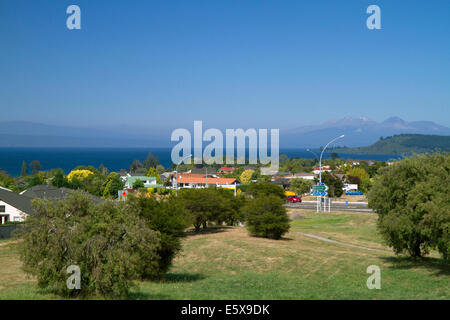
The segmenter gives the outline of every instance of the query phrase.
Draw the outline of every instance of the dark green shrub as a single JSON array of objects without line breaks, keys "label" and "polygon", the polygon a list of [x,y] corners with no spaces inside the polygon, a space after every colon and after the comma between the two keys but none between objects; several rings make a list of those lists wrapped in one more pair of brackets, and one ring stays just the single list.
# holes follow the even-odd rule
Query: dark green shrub
[{"label": "dark green shrub", "polygon": [[247,189],[246,194],[254,198],[262,197],[266,197],[272,195],[277,197],[283,200],[286,198],[284,193],[284,189],[281,187],[275,184],[267,182],[261,183],[257,182],[259,183],[253,183],[249,185]]},{"label": "dark green shrub", "polygon": [[206,228],[208,222],[214,222],[219,225],[225,222],[232,224],[242,219],[240,212],[240,205],[242,202],[242,197],[234,197],[234,191],[213,187],[209,188],[195,189],[180,189],[176,199],[187,211],[190,215],[191,221],[196,231],[199,231],[201,227]]},{"label": "dark green shrub", "polygon": [[188,227],[189,223],[185,210],[177,201],[163,201],[159,202],[152,198],[139,198],[130,196],[128,200],[128,205],[129,209],[145,220],[149,228],[160,232],[160,248],[156,251],[159,257],[156,272],[153,267],[153,261],[149,261],[152,265],[148,272],[144,272],[143,275],[146,278],[158,278],[164,275],[170,267],[175,256],[181,249],[181,238],[184,234],[184,230]]},{"label": "dark green shrub", "polygon": [[288,232],[290,228],[289,219],[285,208],[283,205],[283,200],[274,195],[268,195],[270,196],[249,200],[243,209],[243,212],[246,217],[247,227],[251,235],[275,239],[280,239],[284,234]]},{"label": "dark green shrub", "polygon": [[[89,196],[79,192],[75,192],[66,199],[55,202],[48,200],[33,200],[34,213],[28,217],[21,230],[20,235],[23,239],[19,244],[24,270],[28,273],[37,277],[39,287],[48,289],[53,292],[67,296],[87,296],[91,295],[112,298],[126,298],[133,283],[133,279],[139,278],[145,273],[157,271],[159,257],[156,252],[160,247],[159,233],[150,229],[145,220],[126,208],[125,203],[115,203],[110,201],[99,204],[94,204]],[[73,264],[79,267],[81,272],[81,290],[71,290],[67,288],[66,282],[69,276],[66,269]]]}]

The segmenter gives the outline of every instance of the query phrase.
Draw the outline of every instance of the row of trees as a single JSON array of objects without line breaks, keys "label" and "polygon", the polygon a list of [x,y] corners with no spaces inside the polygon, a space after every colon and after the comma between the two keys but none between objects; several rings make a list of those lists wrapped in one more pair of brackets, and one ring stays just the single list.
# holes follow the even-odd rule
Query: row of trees
[{"label": "row of trees", "polygon": [[[284,196],[283,191],[280,187],[270,184],[253,184],[248,193],[249,197],[240,196],[234,197],[232,190],[211,188],[180,190],[178,197],[170,196],[164,200],[158,201],[153,198],[131,196],[125,201],[107,201],[95,204],[85,193],[75,192],[66,199],[57,201],[36,199],[32,203],[35,212],[28,217],[19,235],[24,240],[19,243],[24,270],[28,273],[37,277],[39,286],[64,296],[91,295],[112,298],[123,298],[128,296],[137,279],[161,279],[169,269],[174,258],[181,249],[181,240],[187,227],[192,224],[197,231],[210,225],[234,225],[239,222],[245,222],[251,235],[279,239],[289,230],[289,220],[283,204]],[[67,269],[70,265],[80,268],[81,290],[72,290],[67,287]],[[94,175],[88,173],[86,178]]]}]

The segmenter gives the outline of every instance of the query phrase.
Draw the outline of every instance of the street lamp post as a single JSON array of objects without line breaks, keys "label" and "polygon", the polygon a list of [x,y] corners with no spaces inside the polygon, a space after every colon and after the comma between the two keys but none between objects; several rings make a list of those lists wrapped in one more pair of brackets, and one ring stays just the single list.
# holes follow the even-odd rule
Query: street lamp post
[{"label": "street lamp post", "polygon": [[[326,144],[321,153],[319,161],[319,182],[322,183],[322,157],[325,150],[330,144],[339,139],[344,138],[344,135],[342,135],[340,136],[335,138]],[[320,196],[320,210],[322,207],[322,196]],[[318,212],[319,210],[319,205],[318,207]]]},{"label": "street lamp post", "polygon": [[321,163],[323,154],[325,150],[330,144],[339,139],[344,138],[344,135],[342,135],[340,136],[335,138],[326,144],[326,145],[323,149],[320,156],[319,163],[319,181],[321,184],[322,180],[321,178],[322,176],[322,167]]},{"label": "street lamp post", "polygon": [[177,165],[176,168],[176,195],[177,197],[178,185],[178,167],[183,161],[184,163],[184,160],[191,157],[192,155],[191,153],[190,155],[183,157]]}]

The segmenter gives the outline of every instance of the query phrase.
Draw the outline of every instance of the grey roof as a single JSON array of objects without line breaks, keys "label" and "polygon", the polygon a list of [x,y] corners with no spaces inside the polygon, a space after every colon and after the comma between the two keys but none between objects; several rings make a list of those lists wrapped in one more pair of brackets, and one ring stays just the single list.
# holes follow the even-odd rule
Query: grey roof
[{"label": "grey roof", "polygon": [[18,209],[23,212],[28,214],[32,213],[31,200],[31,198],[9,191],[2,189],[0,189],[0,200]]},{"label": "grey roof", "polygon": [[[35,199],[38,198],[42,199],[61,200],[65,199],[69,195],[75,191],[75,190],[70,189],[62,187],[63,188],[58,188],[53,186],[47,185],[37,185],[22,192],[21,195],[25,196],[31,199]],[[86,192],[91,198],[96,203],[104,201],[103,199],[93,195]]]}]

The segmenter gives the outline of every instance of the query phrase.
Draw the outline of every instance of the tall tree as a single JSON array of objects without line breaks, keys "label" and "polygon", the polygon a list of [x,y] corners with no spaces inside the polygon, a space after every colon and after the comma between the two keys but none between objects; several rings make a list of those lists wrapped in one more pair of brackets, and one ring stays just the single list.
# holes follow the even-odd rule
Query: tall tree
[{"label": "tall tree", "polygon": [[30,166],[32,169],[32,174],[37,174],[41,168],[42,167],[40,162],[37,160],[33,160],[32,162],[31,160]]},{"label": "tall tree", "polygon": [[134,173],[140,168],[142,168],[142,164],[139,160],[135,159],[132,163],[129,168],[130,173]]},{"label": "tall tree", "polygon": [[26,162],[24,161],[23,160],[22,165],[21,176],[23,177],[28,175],[28,166]]},{"label": "tall tree", "polygon": [[155,156],[154,156],[152,152],[149,152],[149,153],[146,159],[144,160],[143,165],[147,170],[152,167],[155,168],[160,164],[159,159],[159,157]]}]

